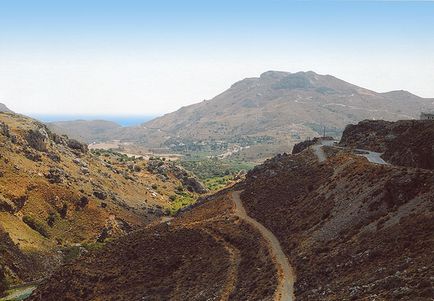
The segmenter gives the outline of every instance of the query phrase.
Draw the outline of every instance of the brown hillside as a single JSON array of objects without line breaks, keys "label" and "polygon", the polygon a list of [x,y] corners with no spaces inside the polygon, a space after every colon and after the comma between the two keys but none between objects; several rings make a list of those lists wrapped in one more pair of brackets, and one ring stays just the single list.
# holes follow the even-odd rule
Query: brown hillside
[{"label": "brown hillside", "polygon": [[[233,215],[233,205],[228,193],[223,192],[204,204],[169,222],[159,224],[133,233],[107,245],[104,249],[92,253],[75,262],[61,268],[35,291],[30,300],[155,300],[244,300],[272,300],[276,284],[276,270],[263,240],[253,228]],[[68,285],[64,285],[64,280],[68,280]]]},{"label": "brown hillside", "polygon": [[[11,256],[25,256],[18,258],[36,259],[35,264],[25,264],[27,271],[17,268],[21,260],[1,260],[0,264],[8,279],[12,283],[39,277],[40,273],[32,266],[45,264],[54,268],[63,256],[68,257],[70,247],[79,244],[92,244],[107,238],[120,236],[159,217],[174,206],[172,196],[177,195],[177,191],[187,191],[187,187],[169,170],[163,175],[148,170],[148,161],[141,159],[132,159],[122,155],[106,152],[92,153],[87,150],[87,146],[76,141],[52,133],[44,125],[28,117],[7,113],[0,113],[0,228],[9,245],[13,243],[6,251]],[[193,192],[182,192],[193,199],[197,195]]]},{"label": "brown hillside", "polygon": [[[433,171],[411,168],[371,164],[364,158],[326,147],[328,159],[321,164],[309,149],[295,155],[280,155],[255,168],[235,189],[244,189],[242,198],[249,215],[264,225],[276,235],[296,272],[295,295],[297,300],[425,300],[433,296],[434,246],[433,234],[434,200]],[[270,261],[265,242],[255,229],[233,215],[234,209],[228,192],[223,191],[171,221],[135,232],[59,270],[39,287],[30,300],[56,300],[66,295],[71,300],[219,300],[229,295],[231,300],[271,300],[276,287],[276,268]]]},{"label": "brown hillside", "polygon": [[346,124],[365,119],[378,119],[393,120],[418,117],[421,109],[432,106],[432,100],[423,99],[404,91],[397,91],[389,93],[378,93],[353,85],[329,75],[320,75],[313,72],[301,72],[295,73],[271,71],[262,74],[257,78],[248,78],[234,84],[229,89],[212,99],[196,104],[182,108],[177,111],[155,119],[144,124],[144,143],[150,145],[156,142],[165,142],[168,136],[194,140],[209,139],[229,139],[247,135],[258,136],[268,136],[278,139],[288,141],[297,136],[304,137],[313,135],[312,130],[322,132],[322,125],[326,126],[330,130],[342,130]]},{"label": "brown hillside", "polygon": [[380,121],[370,121],[366,120],[358,123],[357,125],[348,125],[343,134],[340,145],[348,147],[370,150],[383,153],[382,157],[388,162],[398,165],[424,168],[427,169],[434,169],[434,121],[426,120],[403,120],[395,122]]},{"label": "brown hillside", "polygon": [[245,190],[242,196],[250,215],[268,227],[279,239],[296,270],[297,279],[295,296],[299,300],[426,300],[434,295],[432,283],[434,267],[433,253],[434,249],[433,225],[434,211],[434,193],[433,172],[427,170],[371,164],[363,158],[343,153],[335,154],[330,148],[327,153],[333,156],[320,165],[316,157],[308,150],[294,156],[285,155],[276,157],[250,172],[245,183]]}]

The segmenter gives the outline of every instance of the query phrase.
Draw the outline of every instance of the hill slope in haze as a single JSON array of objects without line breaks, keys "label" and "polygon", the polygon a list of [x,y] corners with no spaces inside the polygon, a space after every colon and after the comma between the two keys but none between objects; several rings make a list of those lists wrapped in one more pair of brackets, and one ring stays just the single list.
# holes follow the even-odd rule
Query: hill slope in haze
[{"label": "hill slope in haze", "polygon": [[162,148],[166,151],[185,153],[199,151],[209,151],[222,154],[231,150],[230,155],[236,155],[240,160],[262,153],[259,157],[264,157],[290,149],[293,144],[322,133],[325,126],[328,135],[340,136],[345,126],[350,123],[355,123],[365,119],[382,119],[391,121],[418,118],[421,111],[434,109],[434,99],[424,99],[405,91],[395,91],[384,93],[378,93],[346,82],[330,75],[320,75],[311,71],[294,73],[273,71],[269,71],[256,78],[247,78],[234,84],[227,90],[210,100],[181,108],[177,111],[152,120],[139,127],[116,128],[102,133],[102,137],[137,143],[148,148]]},{"label": "hill slope in haze", "polygon": [[294,73],[270,71],[264,73],[258,78],[248,78],[236,83],[229,89],[212,99],[190,106],[184,107],[179,110],[148,122],[143,125],[149,135],[153,131],[161,132],[163,136],[171,136],[197,140],[204,139],[224,139],[246,135],[259,136],[263,135],[275,137],[280,133],[286,134],[291,133],[301,135],[307,128],[321,131],[323,125],[330,130],[342,130],[346,124],[365,119],[379,119],[392,120],[412,118],[417,118],[422,108],[433,107],[433,99],[424,99],[403,91],[397,91],[386,93],[378,93],[348,83],[329,75],[320,75],[313,72],[302,72]]},{"label": "hill slope in haze", "polygon": [[51,123],[52,129],[87,142],[116,140],[135,143],[151,151],[179,153],[207,152],[213,155],[221,154],[246,161],[259,158],[266,158],[281,152],[288,151],[294,144],[315,136],[322,135],[325,126],[327,135],[339,137],[346,125],[367,119],[395,121],[402,119],[418,119],[421,111],[434,110],[434,99],[421,98],[406,91],[393,91],[385,93],[378,93],[346,82],[330,75],[321,75],[311,71],[294,73],[274,71],[268,71],[257,77],[244,79],[234,84],[227,90],[210,100],[184,107],[178,110],[135,127],[118,127],[111,123],[82,121],[78,122]]},{"label": "hill slope in haze", "polygon": [[12,111],[4,104],[0,103],[0,112],[13,113],[13,111]]},{"label": "hill slope in haze", "polygon": [[46,124],[50,130],[59,134],[66,135],[70,137],[86,143],[90,143],[94,142],[110,140],[113,134],[121,128],[121,126],[115,122],[102,120],[94,120],[90,121],[86,120],[78,120],[74,121],[62,121],[50,122]]},{"label": "hill slope in haze", "polygon": [[[279,155],[258,166],[248,173],[247,178],[231,189],[243,191],[241,198],[248,215],[274,233],[295,271],[295,300],[398,300],[417,301],[428,300],[433,297],[434,261],[433,221],[434,215],[433,197],[434,193],[433,170],[370,163],[364,158],[338,148],[323,147],[328,159],[320,163],[313,149],[307,149],[296,155]],[[280,271],[270,258],[270,241],[265,239],[242,218],[234,213],[236,206],[230,190],[219,192],[172,220],[134,233],[57,271],[35,291],[30,300],[55,300],[63,295],[75,300],[217,300],[272,300],[278,300]],[[156,258],[154,251],[165,255]]]}]

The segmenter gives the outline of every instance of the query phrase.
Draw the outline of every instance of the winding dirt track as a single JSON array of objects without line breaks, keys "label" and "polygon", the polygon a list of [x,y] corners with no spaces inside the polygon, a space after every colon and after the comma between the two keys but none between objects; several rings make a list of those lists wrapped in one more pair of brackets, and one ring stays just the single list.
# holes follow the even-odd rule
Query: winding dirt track
[{"label": "winding dirt track", "polygon": [[279,274],[279,285],[274,298],[277,301],[295,301],[294,290],[294,286],[295,276],[287,258],[283,251],[281,246],[278,240],[271,231],[270,231],[261,224],[249,216],[247,214],[240,198],[241,191],[236,191],[232,193],[232,197],[235,204],[235,215],[244,220],[256,228],[268,242],[269,249],[278,266]]}]

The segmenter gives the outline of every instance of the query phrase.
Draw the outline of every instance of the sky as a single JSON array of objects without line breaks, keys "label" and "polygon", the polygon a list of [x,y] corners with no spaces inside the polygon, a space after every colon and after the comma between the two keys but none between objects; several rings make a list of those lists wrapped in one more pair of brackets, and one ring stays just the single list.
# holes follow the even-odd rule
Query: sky
[{"label": "sky", "polygon": [[434,2],[326,1],[241,0],[195,1],[166,1],[100,0],[48,1],[0,0],[0,101],[15,111],[25,114],[158,115],[173,111],[183,106],[210,99],[228,88],[235,82],[247,77],[255,77],[268,70],[277,70],[293,72],[312,70],[321,74],[330,74],[357,85],[380,92],[403,89],[424,97],[434,97]]}]

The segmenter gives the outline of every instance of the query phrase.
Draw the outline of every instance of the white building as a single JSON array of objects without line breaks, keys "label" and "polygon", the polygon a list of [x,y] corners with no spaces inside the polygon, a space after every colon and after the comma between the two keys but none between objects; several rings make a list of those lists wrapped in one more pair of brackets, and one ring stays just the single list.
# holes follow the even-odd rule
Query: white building
[{"label": "white building", "polygon": [[423,120],[434,120],[434,113],[426,113],[422,112],[420,116],[420,119]]}]

